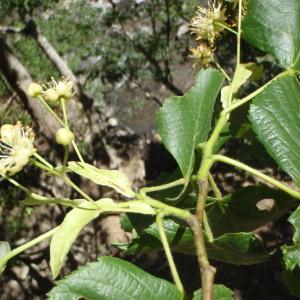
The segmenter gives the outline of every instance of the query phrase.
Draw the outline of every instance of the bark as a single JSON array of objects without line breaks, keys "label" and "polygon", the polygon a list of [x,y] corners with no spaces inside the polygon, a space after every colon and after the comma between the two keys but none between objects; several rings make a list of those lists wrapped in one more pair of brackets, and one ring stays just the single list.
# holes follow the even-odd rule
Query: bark
[{"label": "bark", "polygon": [[40,126],[40,132],[48,139],[46,140],[52,141],[55,133],[58,127],[55,121],[49,113],[43,109],[39,102],[29,97],[26,92],[28,86],[32,81],[31,77],[26,69],[13,53],[9,47],[4,39],[0,37],[0,70],[6,80],[10,86],[16,93],[20,99],[25,108],[26,108],[37,125]]}]

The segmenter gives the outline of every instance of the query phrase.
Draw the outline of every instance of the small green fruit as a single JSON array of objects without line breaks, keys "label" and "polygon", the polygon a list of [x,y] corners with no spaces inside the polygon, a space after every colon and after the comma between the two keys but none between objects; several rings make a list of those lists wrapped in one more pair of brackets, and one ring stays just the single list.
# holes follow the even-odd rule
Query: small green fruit
[{"label": "small green fruit", "polygon": [[57,130],[56,135],[56,142],[59,144],[66,146],[70,145],[74,139],[74,135],[69,129],[63,128],[61,128]]}]

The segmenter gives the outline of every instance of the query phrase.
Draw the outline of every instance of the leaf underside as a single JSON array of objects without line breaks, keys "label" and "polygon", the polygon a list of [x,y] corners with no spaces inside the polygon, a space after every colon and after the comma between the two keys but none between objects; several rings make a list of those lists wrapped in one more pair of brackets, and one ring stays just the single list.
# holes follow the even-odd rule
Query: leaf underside
[{"label": "leaf underside", "polygon": [[59,226],[52,237],[50,245],[50,265],[52,273],[54,278],[58,276],[65,258],[71,247],[73,243],[76,239],[83,227],[87,225],[90,221],[97,217],[100,213],[100,211],[94,209],[94,205],[90,202],[84,201],[77,207],[81,208],[73,208],[65,217],[63,221]]},{"label": "leaf underside", "polygon": [[97,184],[107,186],[112,188],[121,194],[127,197],[134,197],[135,194],[132,189],[132,184],[128,177],[121,171],[117,170],[109,170],[96,168],[95,166],[85,163],[72,161],[68,163],[68,169],[74,172],[83,177],[87,178]]}]

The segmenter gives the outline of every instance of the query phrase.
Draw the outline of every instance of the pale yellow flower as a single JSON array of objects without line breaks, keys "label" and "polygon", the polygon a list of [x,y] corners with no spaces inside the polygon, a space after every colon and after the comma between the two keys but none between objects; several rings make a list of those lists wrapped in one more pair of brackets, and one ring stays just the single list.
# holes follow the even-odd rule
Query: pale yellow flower
[{"label": "pale yellow flower", "polygon": [[44,90],[42,93],[46,101],[53,102],[55,102],[61,99],[67,100],[71,98],[75,93],[73,90],[74,83],[73,82],[69,80],[64,78],[58,82],[52,78],[51,82],[48,83],[44,85]]},{"label": "pale yellow flower", "polygon": [[211,43],[213,43],[215,38],[217,37],[220,32],[224,30],[224,29],[220,24],[224,23],[226,19],[225,12],[225,8],[222,8],[221,3],[217,4],[215,0],[212,4],[208,4],[207,8],[200,7],[200,5],[197,9],[196,14],[192,21],[190,25],[192,33],[196,35],[196,40],[203,40],[203,39],[207,40]]},{"label": "pale yellow flower", "polygon": [[27,127],[23,127],[21,123],[19,122],[15,125],[6,124],[1,127],[0,132],[0,175],[13,175],[18,172],[22,170],[24,166],[28,163],[30,157],[34,154],[36,150],[33,145],[34,135],[31,128]]},{"label": "pale yellow flower", "polygon": [[73,92],[73,82],[66,79],[62,79],[64,80],[58,82],[56,86],[56,90],[60,97],[62,97],[66,99],[68,99],[72,97],[74,93]]}]

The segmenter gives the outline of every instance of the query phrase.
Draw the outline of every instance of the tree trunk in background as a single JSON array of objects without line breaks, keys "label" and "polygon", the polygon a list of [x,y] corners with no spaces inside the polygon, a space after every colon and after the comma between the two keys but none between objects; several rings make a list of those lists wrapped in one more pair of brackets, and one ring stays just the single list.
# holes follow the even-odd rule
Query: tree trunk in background
[{"label": "tree trunk in background", "polygon": [[26,28],[24,32],[34,38],[40,48],[55,66],[61,75],[71,80],[74,84],[74,88],[78,96],[79,100],[83,107],[87,115],[90,124],[92,124],[96,121],[98,123],[100,118],[99,114],[95,113],[93,110],[93,99],[88,96],[82,89],[77,77],[69,67],[65,60],[60,56],[56,50],[48,40],[41,32],[37,26],[33,19],[28,16],[22,16],[23,23],[25,21]]},{"label": "tree trunk in background", "polygon": [[[41,50],[45,53],[48,58],[55,66],[62,76],[66,77],[74,82],[74,88],[78,96],[76,97],[81,104],[84,110],[89,126],[92,136],[91,145],[92,143],[93,155],[94,157],[98,157],[102,156],[102,159],[108,162],[110,159],[106,148],[105,143],[102,132],[105,130],[104,126],[105,126],[100,114],[96,112],[93,108],[93,99],[88,96],[82,89],[77,77],[69,67],[65,60],[60,56],[56,50],[48,40],[41,32],[37,25],[32,18],[28,15],[21,15],[21,18],[25,25],[24,33],[34,38]],[[70,114],[73,119],[76,120],[80,117],[80,112],[70,111]]]},{"label": "tree trunk in background", "polygon": [[55,120],[53,120],[52,116],[46,111],[44,109],[39,102],[27,96],[26,91],[28,86],[32,81],[31,77],[25,68],[20,61],[16,58],[4,39],[0,37],[0,70],[8,83],[11,87],[17,94],[25,108],[27,109],[30,114],[32,118],[36,123],[36,125],[40,127],[40,131],[49,141],[53,141],[53,138],[58,127]]}]

